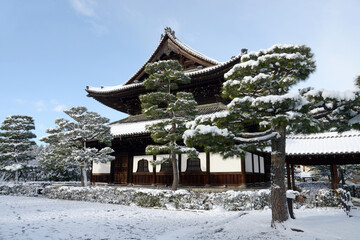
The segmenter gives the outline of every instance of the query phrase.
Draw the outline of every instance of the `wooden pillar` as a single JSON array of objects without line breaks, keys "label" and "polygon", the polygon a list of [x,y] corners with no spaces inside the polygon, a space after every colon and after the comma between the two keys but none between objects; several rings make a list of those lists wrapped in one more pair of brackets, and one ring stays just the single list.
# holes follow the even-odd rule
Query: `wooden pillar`
[{"label": "wooden pillar", "polygon": [[130,186],[133,182],[133,155],[134,155],[133,153],[129,153],[128,158],[128,184],[130,184]]},{"label": "wooden pillar", "polygon": [[252,157],[252,173],[254,174],[255,173],[254,168],[254,164],[255,166],[254,161],[254,155],[255,154],[251,153]]},{"label": "wooden pillar", "polygon": [[89,176],[89,180],[90,184],[91,185],[95,183],[93,180],[93,176],[92,169]]},{"label": "wooden pillar", "polygon": [[245,186],[246,182],[246,178],[245,165],[245,154],[242,158],[241,156],[241,175],[242,173],[241,178],[241,185]]},{"label": "wooden pillar", "polygon": [[291,164],[291,174],[292,186],[292,190],[295,190],[295,181],[294,168],[294,164]]},{"label": "wooden pillar", "polygon": [[[154,185],[155,187],[156,183],[156,165],[153,165],[153,174],[152,185]],[[153,155],[153,160],[156,161],[156,155]]]},{"label": "wooden pillar", "polygon": [[210,153],[208,152],[206,152],[206,185],[209,186],[211,185],[211,181],[210,168]]},{"label": "wooden pillar", "polygon": [[335,191],[337,188],[338,180],[337,165],[333,163],[331,166],[331,170],[332,182],[332,186]]},{"label": "wooden pillar", "polygon": [[182,184],[182,177],[181,173],[182,171],[181,167],[182,163],[181,165],[182,161],[181,154],[178,154],[178,164],[179,178],[179,182],[177,183]]},{"label": "wooden pillar", "polygon": [[287,180],[288,190],[292,189],[291,188],[291,184],[290,171],[290,165],[288,161],[286,161],[287,176]]}]

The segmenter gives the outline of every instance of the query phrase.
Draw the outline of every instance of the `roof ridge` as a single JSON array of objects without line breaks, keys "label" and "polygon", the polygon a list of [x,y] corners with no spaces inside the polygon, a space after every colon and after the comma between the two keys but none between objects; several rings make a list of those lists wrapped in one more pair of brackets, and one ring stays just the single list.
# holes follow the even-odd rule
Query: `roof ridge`
[{"label": "roof ridge", "polygon": [[187,51],[200,58],[204,60],[212,63],[217,65],[218,64],[222,63],[210,57],[209,57],[202,53],[192,48],[186,44],[184,43],[175,36],[175,31],[173,31],[170,27],[166,27],[165,30],[165,34],[171,39],[179,45],[183,50]]}]

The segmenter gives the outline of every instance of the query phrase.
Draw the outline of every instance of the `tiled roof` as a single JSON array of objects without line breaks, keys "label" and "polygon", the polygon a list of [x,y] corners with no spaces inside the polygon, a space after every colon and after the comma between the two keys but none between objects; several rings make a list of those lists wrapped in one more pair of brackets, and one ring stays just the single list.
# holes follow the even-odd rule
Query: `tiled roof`
[{"label": "tiled roof", "polygon": [[286,155],[310,155],[333,154],[358,153],[360,153],[360,131],[349,131],[344,133],[330,132],[323,133],[304,135],[296,135],[288,136],[286,142]]},{"label": "tiled roof", "polygon": [[[109,124],[111,130],[111,134],[115,137],[122,137],[149,134],[149,132],[145,129],[146,125],[161,121],[162,120],[148,120],[144,114],[137,115],[133,115],[126,118]],[[204,115],[222,111],[227,108],[224,104],[220,103],[214,103],[212,104],[206,104],[198,106],[198,115]]]},{"label": "tiled roof", "polygon": [[141,71],[143,71],[147,63],[149,63],[166,37],[170,39],[180,48],[192,55],[198,58],[210,63],[214,65],[214,66],[207,67],[199,70],[189,71],[191,72],[185,72],[185,75],[192,77],[214,71],[229,64],[239,60],[242,54],[232,58],[226,62],[219,62],[193,49],[179,40],[175,35],[171,29],[166,29],[164,34],[163,34],[159,44],[154,52],[150,57],[139,70],[122,85],[101,87],[93,87],[87,86],[86,91],[90,93],[103,93],[101,94],[111,93],[124,90],[141,87],[143,83],[132,83],[133,78],[137,76]]},{"label": "tiled roof", "polygon": [[[86,90],[89,92],[94,93],[111,93],[128,89],[137,88],[142,86],[144,84],[140,83],[134,83],[128,84],[124,84],[115,86],[107,87],[103,87],[99,88],[95,87],[90,87],[88,86]],[[217,65],[190,72],[185,72],[185,75],[192,77],[197,76],[203,74],[209,73],[234,62],[238,61],[241,57],[242,54],[237,55],[239,56],[234,57],[228,61],[226,62],[221,63]]]}]

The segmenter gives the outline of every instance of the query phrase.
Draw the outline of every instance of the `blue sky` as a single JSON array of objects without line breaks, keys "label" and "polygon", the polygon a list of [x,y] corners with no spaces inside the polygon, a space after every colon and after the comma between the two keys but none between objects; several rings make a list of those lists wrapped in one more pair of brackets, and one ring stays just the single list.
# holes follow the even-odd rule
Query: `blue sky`
[{"label": "blue sky", "polygon": [[179,39],[196,50],[219,61],[227,61],[244,47],[252,51],[267,48],[277,43],[298,44],[306,44],[312,48],[317,62],[317,71],[310,76],[309,80],[301,84],[299,88],[309,86],[334,90],[352,89],[354,78],[360,71],[360,1],[354,0],[298,0],[255,0],[251,1],[233,0],[184,0],[180,1],[170,0],[61,0],[56,1],[34,0],[30,1],[12,0],[5,0],[0,2],[0,122],[7,116],[16,114],[29,115],[35,119],[37,137],[45,136],[45,129],[55,126],[54,122],[56,118],[66,117],[62,110],[75,106],[82,105],[107,117],[114,121],[126,116],[99,103],[93,99],[86,97],[85,86],[112,86],[122,84],[138,70],[152,53],[159,42],[161,33],[166,26],[173,28]]}]

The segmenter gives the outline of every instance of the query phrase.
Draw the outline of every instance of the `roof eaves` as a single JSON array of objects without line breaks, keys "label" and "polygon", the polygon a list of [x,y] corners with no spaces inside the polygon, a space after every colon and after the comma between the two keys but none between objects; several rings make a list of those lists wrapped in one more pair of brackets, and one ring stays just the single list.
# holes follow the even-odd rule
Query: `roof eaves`
[{"label": "roof eaves", "polygon": [[[126,83],[121,85],[110,87],[103,87],[99,88],[93,87],[87,87],[86,91],[90,93],[109,93],[136,88],[140,87],[144,84],[142,83],[136,83],[126,84]],[[203,74],[210,73],[217,70],[218,69],[236,61],[240,59],[242,55],[243,54],[239,54],[239,55],[230,59],[229,61],[220,63],[220,64],[202,69],[190,72],[185,72],[185,75],[192,77],[197,76]]]}]

